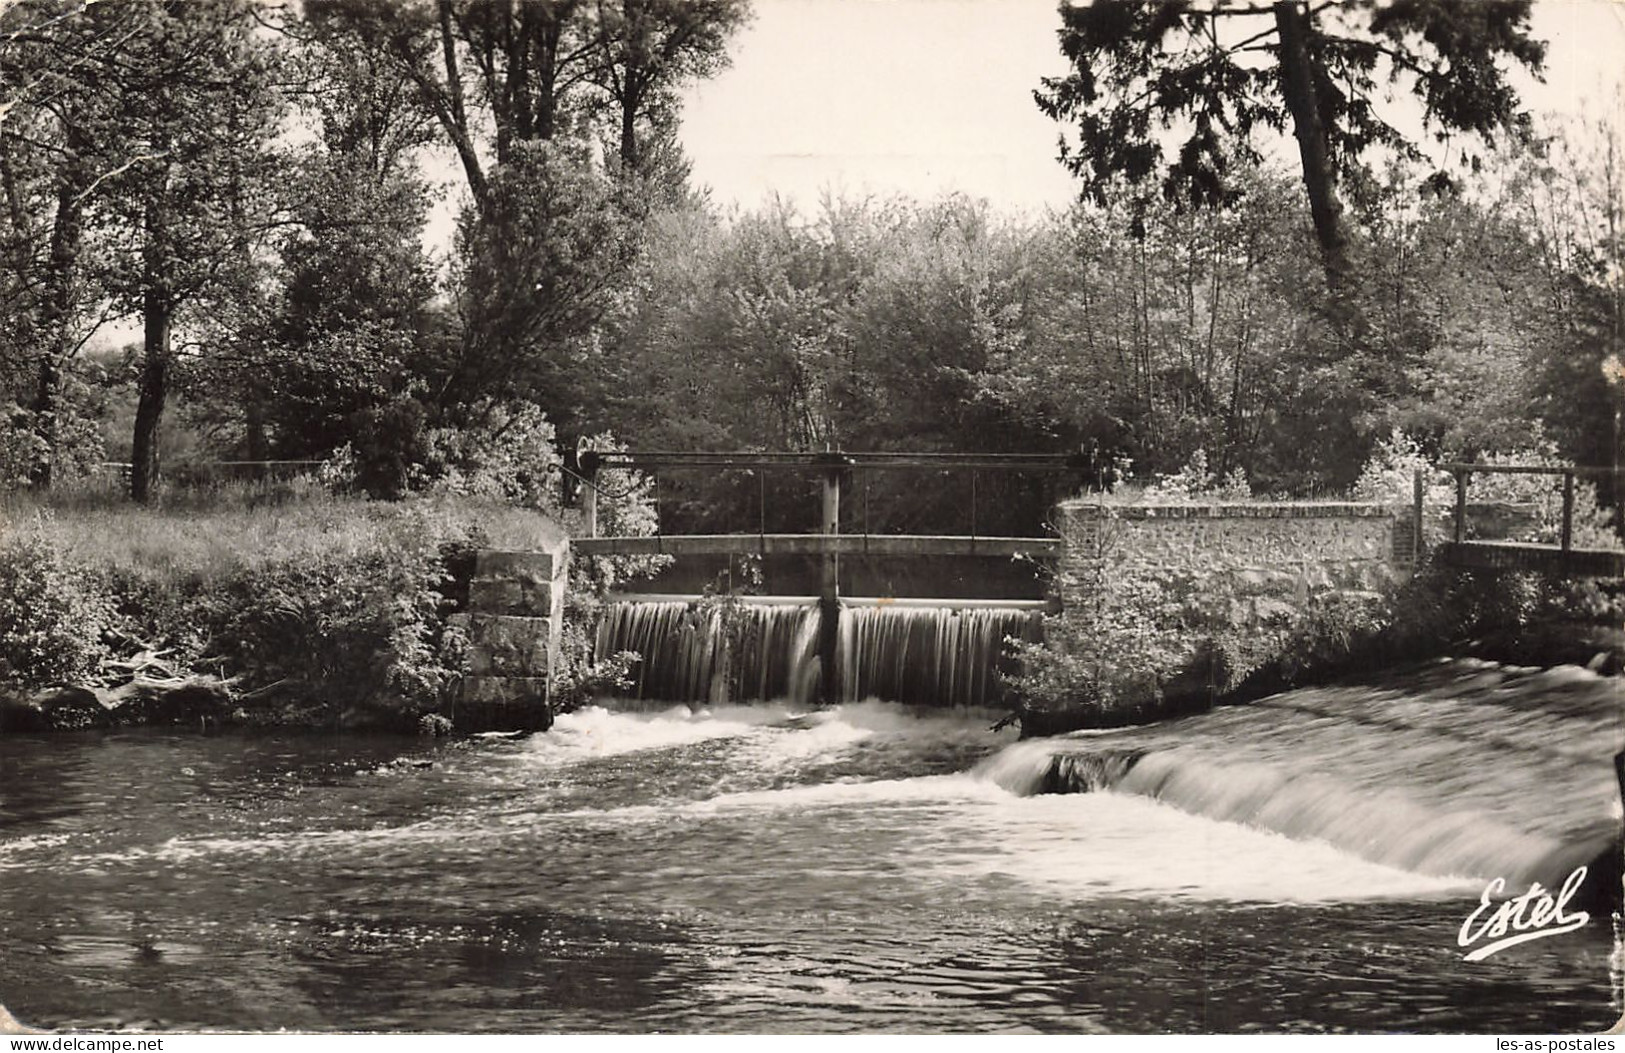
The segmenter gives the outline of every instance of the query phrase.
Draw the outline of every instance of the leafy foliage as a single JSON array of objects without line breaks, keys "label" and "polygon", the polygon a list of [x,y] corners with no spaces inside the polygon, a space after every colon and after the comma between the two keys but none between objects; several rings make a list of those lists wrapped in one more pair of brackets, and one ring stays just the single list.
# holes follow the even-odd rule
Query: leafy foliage
[{"label": "leafy foliage", "polygon": [[[1528,35],[1529,0],[1493,0],[1472,4],[1419,0],[1388,4],[1198,4],[1160,0],[1098,0],[1087,4],[1061,3],[1060,47],[1072,68],[1066,76],[1046,78],[1036,101],[1047,115],[1077,128],[1078,145],[1063,144],[1061,161],[1084,180],[1085,193],[1103,203],[1116,187],[1157,182],[1167,199],[1207,206],[1235,203],[1234,169],[1259,162],[1258,137],[1291,129],[1298,139],[1315,226],[1331,272],[1343,273],[1345,235],[1334,183],[1362,177],[1361,160],[1374,147],[1419,160],[1422,152],[1383,115],[1385,87],[1397,83],[1423,102],[1424,121],[1442,139],[1454,131],[1488,135],[1510,125],[1526,131],[1530,123],[1507,79],[1507,62],[1540,72],[1545,46]],[[1162,143],[1171,129],[1183,140],[1170,158]]]},{"label": "leafy foliage", "polygon": [[38,531],[11,530],[0,541],[0,685],[13,690],[31,690],[44,686],[80,682],[95,675],[103,650],[101,634],[113,624],[113,606],[96,577],[66,563]]},{"label": "leafy foliage", "polygon": [[582,385],[593,378],[591,332],[610,306],[636,250],[635,229],[613,182],[594,168],[584,147],[560,142],[516,145],[512,159],[492,175],[485,209],[464,211],[459,230],[456,279],[457,308],[464,321],[463,344],[446,384],[449,402],[469,402],[481,396],[524,397],[538,402],[554,422],[575,432],[585,406],[596,394]]},{"label": "leafy foliage", "polygon": [[603,602],[592,591],[572,589],[567,598],[562,626],[559,656],[552,678],[552,703],[556,712],[570,712],[600,697],[628,692],[635,686],[631,674],[641,657],[635,652],[622,651],[607,655],[597,655],[592,635]]},{"label": "leafy foliage", "polygon": [[440,690],[456,676],[462,660],[457,640],[444,630],[439,617],[441,568],[436,547],[419,544],[374,550],[358,558],[338,556],[261,569],[231,580],[225,588],[196,596],[197,618],[207,633],[207,658],[241,678],[245,686],[277,690],[283,696],[340,709],[366,704],[421,711],[438,704]]}]

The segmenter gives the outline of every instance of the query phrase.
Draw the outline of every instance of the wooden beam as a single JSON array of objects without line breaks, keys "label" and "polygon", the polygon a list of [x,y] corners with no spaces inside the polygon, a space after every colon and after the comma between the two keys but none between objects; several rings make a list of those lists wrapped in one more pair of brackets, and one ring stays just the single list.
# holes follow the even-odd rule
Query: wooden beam
[{"label": "wooden beam", "polygon": [[666,536],[573,538],[570,543],[575,552],[587,555],[680,555],[719,554],[899,556],[907,555],[1009,556],[1026,555],[1041,558],[1058,558],[1064,545],[1059,538],[877,535],[772,534],[762,535],[728,535],[676,535]]}]

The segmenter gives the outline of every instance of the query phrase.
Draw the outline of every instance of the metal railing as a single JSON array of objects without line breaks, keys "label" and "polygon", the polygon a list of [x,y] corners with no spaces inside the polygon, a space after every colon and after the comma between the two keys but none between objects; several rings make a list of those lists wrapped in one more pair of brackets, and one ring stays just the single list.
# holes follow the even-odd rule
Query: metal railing
[{"label": "metal railing", "polygon": [[1457,462],[1447,462],[1438,467],[1454,476],[1455,492],[1452,532],[1452,541],[1457,544],[1465,543],[1468,480],[1474,474],[1549,476],[1562,477],[1562,503],[1558,549],[1565,553],[1572,551],[1576,478],[1584,477],[1617,477],[1625,474],[1625,468],[1612,468],[1557,465],[1523,466]]},{"label": "metal railing", "polygon": [[[970,480],[970,538],[979,538],[977,519],[979,475],[982,471],[1056,472],[1089,470],[1089,459],[1080,455],[856,452],[836,450],[817,452],[687,451],[585,451],[579,455],[575,473],[582,480],[582,509],[586,537],[597,537],[597,473],[612,469],[647,471],[663,468],[690,469],[694,468],[815,472],[823,476],[824,518],[820,534],[839,535],[838,521],[843,490],[843,474],[851,470],[878,470],[969,471]],[[766,538],[766,485],[758,485],[758,537]],[[867,485],[863,492],[863,537],[871,536],[867,523]],[[722,538],[727,535],[694,535],[697,544],[700,537]],[[786,539],[803,535],[780,535]],[[662,536],[657,524],[656,537]]]}]

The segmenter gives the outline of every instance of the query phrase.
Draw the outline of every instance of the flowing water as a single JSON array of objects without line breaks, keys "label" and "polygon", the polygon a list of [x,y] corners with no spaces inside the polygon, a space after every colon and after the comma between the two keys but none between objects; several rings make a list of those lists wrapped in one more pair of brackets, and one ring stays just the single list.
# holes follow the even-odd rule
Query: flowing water
[{"label": "flowing water", "polygon": [[[632,650],[642,657],[633,673],[635,698],[679,702],[717,702],[732,698],[785,698],[805,704],[818,698],[820,612],[812,599],[789,597],[748,599],[728,609],[694,603],[695,596],[615,601],[605,606],[594,645],[599,656]],[[1041,611],[974,601],[879,601],[841,605],[836,635],[837,697],[849,702],[873,698],[927,706],[984,706],[997,704],[1001,696],[997,672],[1011,667],[1004,655],[1006,638],[1042,639]],[[735,621],[731,632],[720,631],[726,617]]]},{"label": "flowing water", "polygon": [[46,1026],[429,1031],[1570,1031],[1603,1029],[1619,1016],[1608,918],[1467,964],[1455,937],[1488,878],[1564,853],[1584,852],[1619,823],[1608,758],[1620,743],[1615,685],[1577,670],[1542,675],[1452,662],[1386,687],[1297,692],[1173,725],[1026,744],[989,731],[990,714],[862,702],[819,711],[793,704],[568,714],[544,735],[445,742],[312,736],[203,736],[152,731],[0,738],[0,1000],[24,1020]]}]

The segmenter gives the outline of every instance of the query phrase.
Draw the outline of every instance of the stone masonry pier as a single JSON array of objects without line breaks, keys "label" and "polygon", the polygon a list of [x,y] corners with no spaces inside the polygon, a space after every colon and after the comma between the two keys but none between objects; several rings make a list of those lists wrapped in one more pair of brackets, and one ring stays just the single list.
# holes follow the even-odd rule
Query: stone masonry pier
[{"label": "stone masonry pier", "polygon": [[476,554],[466,611],[451,616],[449,624],[467,634],[469,646],[466,674],[458,685],[453,701],[453,722],[461,730],[541,730],[551,726],[550,674],[558,658],[569,557],[568,543],[561,542],[551,550],[530,552],[482,550]]}]

